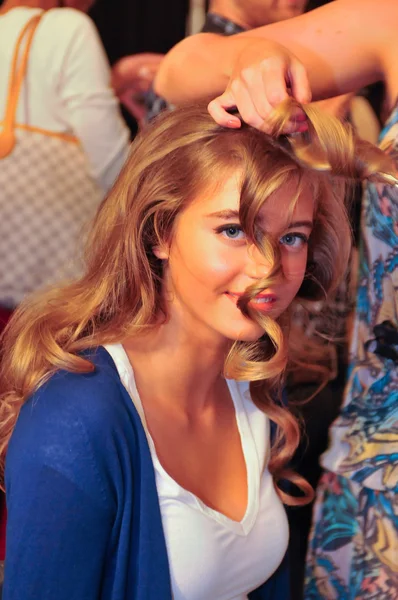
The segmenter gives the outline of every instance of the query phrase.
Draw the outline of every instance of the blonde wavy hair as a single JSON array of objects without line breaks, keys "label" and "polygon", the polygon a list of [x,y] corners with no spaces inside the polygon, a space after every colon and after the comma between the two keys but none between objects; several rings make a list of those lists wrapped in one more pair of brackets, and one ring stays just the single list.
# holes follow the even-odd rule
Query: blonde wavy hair
[{"label": "blonde wavy hair", "polygon": [[[240,212],[241,224],[249,239],[265,253],[273,265],[267,278],[251,286],[239,301],[240,310],[263,327],[265,333],[256,343],[234,342],[226,360],[225,371],[228,377],[249,381],[252,399],[278,427],[269,465],[282,500],[289,504],[301,504],[312,498],[312,490],[308,483],[286,467],[299,441],[299,428],[295,419],[281,401],[283,376],[289,356],[289,335],[290,313],[285,313],[277,322],[255,311],[249,303],[250,299],[280,276],[279,248],[269,240],[259,240],[256,230],[256,218],[264,202],[288,182],[294,180],[297,191],[292,201],[292,210],[304,187],[308,185],[315,198],[314,228],[309,241],[307,270],[298,298],[314,301],[333,290],[345,271],[352,241],[344,201],[348,178],[376,177],[387,180],[393,171],[383,152],[357,140],[351,129],[309,107],[305,107],[310,128],[307,134],[288,137],[278,135],[295,107],[293,101],[282,106],[275,115],[273,137],[242,124],[240,130],[224,129],[214,123],[204,108],[197,106],[184,107],[161,117],[135,140],[123,170],[109,195],[100,207],[88,237],[85,256],[85,272],[79,279],[29,298],[17,309],[3,337],[0,382],[0,452],[2,477],[8,443],[23,403],[58,369],[84,374],[96,368],[81,351],[138,335],[158,326],[160,317],[167,320],[167,309],[162,294],[162,263],[153,253],[153,247],[170,242],[176,217],[201,192],[214,190],[233,169],[242,173]],[[282,479],[290,480],[302,490],[300,497],[293,497],[278,486]]]}]

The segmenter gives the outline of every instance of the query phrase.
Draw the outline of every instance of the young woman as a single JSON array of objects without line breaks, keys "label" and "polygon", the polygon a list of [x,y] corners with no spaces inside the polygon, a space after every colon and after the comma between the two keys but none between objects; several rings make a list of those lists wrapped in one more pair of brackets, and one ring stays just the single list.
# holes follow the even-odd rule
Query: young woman
[{"label": "young woman", "polygon": [[[369,183],[364,197],[361,230],[361,250],[358,279],[357,304],[351,349],[350,375],[342,411],[332,429],[330,449],[321,460],[326,471],[320,484],[308,564],[306,599],[337,597],[345,600],[373,597],[390,600],[397,597],[398,546],[397,498],[398,491],[397,464],[398,313],[397,292],[398,204],[397,187]],[[398,4],[393,0],[340,0],[301,17],[226,40],[203,36],[186,41],[162,62],[161,82],[171,90],[159,89],[170,101],[179,102],[171,95],[189,90],[191,98],[225,92],[209,105],[214,118],[226,126],[240,126],[240,122],[224,109],[237,105],[243,118],[254,126],[268,130],[268,118],[273,107],[290,94],[304,102],[324,97],[350,91],[379,79],[384,81],[386,90],[384,112],[387,118],[380,137],[380,147],[397,162],[398,106],[398,40],[396,34],[398,23]],[[284,130],[306,129],[300,114]],[[177,88],[180,76],[184,86]],[[200,57],[201,65],[195,64],[195,58]]]},{"label": "young woman", "polygon": [[[289,536],[283,504],[306,502],[312,496],[309,486],[285,467],[300,437],[296,421],[282,405],[280,391],[285,365],[294,358],[289,352],[290,305],[300,300],[310,303],[334,288],[345,270],[351,242],[344,204],[346,176],[364,176],[371,160],[376,172],[388,173],[391,166],[380,151],[357,143],[337,120],[325,121],[310,110],[311,144],[303,137],[275,139],[245,125],[235,131],[218,127],[203,108],[184,108],[160,118],[137,141],[117,183],[99,210],[88,242],[86,271],[80,279],[25,302],[16,312],[6,333],[0,384],[2,391],[0,414],[1,455],[6,461],[5,484],[9,511],[4,600],[139,599],[280,599],[289,597],[283,560]],[[295,106],[283,109],[274,126],[276,135]],[[283,479],[301,488],[301,497],[293,496]]]}]

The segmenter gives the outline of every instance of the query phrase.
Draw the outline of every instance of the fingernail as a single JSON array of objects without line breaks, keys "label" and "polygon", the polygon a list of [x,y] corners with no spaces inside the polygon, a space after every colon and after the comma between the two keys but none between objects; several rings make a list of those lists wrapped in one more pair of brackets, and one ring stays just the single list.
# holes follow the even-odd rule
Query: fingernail
[{"label": "fingernail", "polygon": [[239,128],[241,124],[241,121],[238,119],[229,119],[227,122],[227,126],[230,127],[234,127]]}]

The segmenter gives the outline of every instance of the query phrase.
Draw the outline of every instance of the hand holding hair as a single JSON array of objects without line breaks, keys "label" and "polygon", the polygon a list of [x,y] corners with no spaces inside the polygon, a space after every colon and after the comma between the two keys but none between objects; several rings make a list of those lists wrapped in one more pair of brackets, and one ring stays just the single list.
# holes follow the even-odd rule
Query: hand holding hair
[{"label": "hand holding hair", "polygon": [[305,114],[300,104],[307,104],[311,101],[311,93],[306,69],[300,61],[285,47],[274,41],[256,39],[246,44],[238,57],[225,92],[209,103],[208,108],[211,115],[218,124],[229,128],[239,128],[241,123],[239,118],[230,114],[228,110],[236,108],[244,121],[248,124],[267,133],[271,133],[272,127],[269,120],[275,108],[290,97],[298,101],[284,125],[283,134],[305,131],[307,127]]},{"label": "hand holding hair", "polygon": [[304,114],[306,129],[286,136],[288,147],[302,164],[321,171],[329,171],[334,175],[341,176],[350,180],[357,181],[369,180],[376,182],[392,185],[398,185],[398,175],[396,167],[391,157],[376,146],[358,137],[353,127],[349,123],[344,122],[312,105],[301,104],[292,98],[286,98],[271,114],[267,123],[268,133],[277,139],[287,131],[299,112]]}]

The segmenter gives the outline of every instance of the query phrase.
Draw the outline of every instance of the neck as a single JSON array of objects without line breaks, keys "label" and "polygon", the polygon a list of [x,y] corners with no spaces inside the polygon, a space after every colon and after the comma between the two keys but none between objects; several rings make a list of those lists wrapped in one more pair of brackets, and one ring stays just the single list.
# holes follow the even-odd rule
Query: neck
[{"label": "neck", "polygon": [[[253,14],[248,14],[248,11],[244,9],[244,3],[241,2],[238,4],[230,0],[214,0],[210,3],[209,12],[213,12],[235,23],[245,29],[251,29],[258,26],[257,22]],[[267,23],[262,22],[261,25],[266,25]]]},{"label": "neck", "polygon": [[172,409],[190,415],[197,414],[216,401],[220,388],[225,385],[222,375],[225,357],[231,344],[224,341],[213,345],[205,342],[183,330],[178,331],[166,324],[161,326],[153,332],[141,337],[127,340],[124,345],[134,370],[137,387],[141,396],[150,396],[163,405],[167,403]]},{"label": "neck", "polygon": [[1,8],[1,12],[7,12],[7,11],[20,6],[32,8],[40,8],[46,10],[60,6],[59,0],[5,0]]}]

